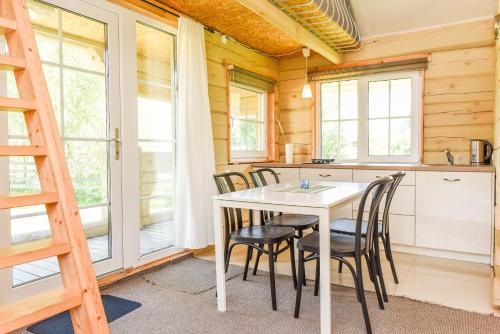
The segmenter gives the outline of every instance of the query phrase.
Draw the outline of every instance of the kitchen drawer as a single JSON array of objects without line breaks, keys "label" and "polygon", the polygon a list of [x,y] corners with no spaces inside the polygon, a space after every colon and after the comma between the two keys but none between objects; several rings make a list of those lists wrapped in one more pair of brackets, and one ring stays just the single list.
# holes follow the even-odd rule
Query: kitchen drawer
[{"label": "kitchen drawer", "polygon": [[[415,246],[415,216],[389,214],[389,227],[391,242],[391,244],[398,244],[402,245]],[[364,221],[368,219],[368,214],[366,211],[363,216]],[[357,218],[357,211],[353,209],[353,218]]]},{"label": "kitchen drawer", "polygon": [[[397,170],[353,170],[353,182],[363,182],[368,183],[372,182],[378,178],[378,177],[382,177],[389,176],[398,172]],[[415,171],[406,171],[406,174],[402,181],[401,180],[400,186],[415,185]]]},{"label": "kitchen drawer", "polygon": [[416,181],[416,246],[470,253],[489,255],[491,248],[491,235],[493,219],[492,212],[493,205],[492,200],[493,183],[491,174],[487,173],[460,172],[417,172]]},{"label": "kitchen drawer", "polygon": [[[296,182],[298,185],[299,179],[299,168],[271,168],[277,173],[280,183],[289,182]],[[265,173],[267,183],[272,184],[276,183],[273,176],[269,173]],[[254,169],[258,171],[259,168]]]},{"label": "kitchen drawer", "polygon": [[[415,186],[399,186],[395,193],[392,201],[390,207],[389,213],[403,215],[415,215]],[[382,213],[385,207],[385,201],[386,197],[384,196],[380,205],[379,210]],[[359,200],[353,201],[353,209],[357,209],[359,206]],[[365,206],[364,211],[369,211],[369,202]]]},{"label": "kitchen drawer", "polygon": [[352,169],[336,169],[314,168],[300,168],[300,179],[304,179],[317,181],[319,180],[323,181],[342,182],[352,182]]}]

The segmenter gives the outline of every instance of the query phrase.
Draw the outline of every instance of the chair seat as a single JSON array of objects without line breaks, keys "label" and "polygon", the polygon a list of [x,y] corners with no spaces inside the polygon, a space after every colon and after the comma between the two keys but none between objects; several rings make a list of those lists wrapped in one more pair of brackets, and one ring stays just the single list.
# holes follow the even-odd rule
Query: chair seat
[{"label": "chair seat", "polygon": [[[333,232],[343,234],[355,235],[356,223],[356,219],[340,218],[342,219],[337,219],[333,221],[330,225],[330,230]],[[361,230],[361,235],[366,237],[367,226],[367,222],[363,220]],[[381,223],[378,223],[378,234],[382,236],[382,229],[383,227]]]},{"label": "chair seat", "polygon": [[275,243],[283,241],[289,239],[294,236],[295,232],[294,228],[282,226],[264,225],[258,225],[254,226],[245,227],[236,231],[231,234],[231,239],[237,242],[262,243]]},{"label": "chair seat", "polygon": [[[354,254],[355,248],[355,237],[350,235],[345,234],[331,233],[330,236],[331,245],[330,243],[331,252],[331,256],[341,256],[350,255]],[[305,251],[313,253],[319,253],[319,232],[313,232],[298,241],[297,245],[299,250]],[[366,241],[363,237],[361,240],[361,249],[364,250]]]},{"label": "chair seat", "polygon": [[278,226],[284,226],[291,227],[295,229],[305,229],[313,227],[319,223],[319,217],[312,215],[288,214],[278,215],[270,218],[266,220],[266,224]]}]

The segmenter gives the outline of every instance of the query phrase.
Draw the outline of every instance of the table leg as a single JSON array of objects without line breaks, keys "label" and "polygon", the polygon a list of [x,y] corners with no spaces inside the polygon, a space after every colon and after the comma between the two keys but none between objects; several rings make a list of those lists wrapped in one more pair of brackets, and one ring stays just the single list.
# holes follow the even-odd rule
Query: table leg
[{"label": "table leg", "polygon": [[225,275],[224,254],[223,235],[223,231],[221,221],[221,206],[219,201],[214,199],[213,206],[214,231],[215,235],[215,240],[214,238],[215,246],[216,268],[217,298],[217,302],[218,310],[222,312],[226,311],[226,302]]},{"label": "table leg", "polygon": [[330,213],[328,209],[322,211],[319,217],[320,219],[319,225],[320,243],[320,304],[321,334],[331,334],[331,290],[330,259]]}]

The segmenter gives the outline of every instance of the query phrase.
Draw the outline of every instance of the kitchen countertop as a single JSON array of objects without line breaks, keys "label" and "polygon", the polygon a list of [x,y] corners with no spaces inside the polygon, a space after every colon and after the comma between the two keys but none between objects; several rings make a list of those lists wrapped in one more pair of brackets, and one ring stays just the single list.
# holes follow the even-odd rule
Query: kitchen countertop
[{"label": "kitchen countertop", "polygon": [[289,164],[278,162],[265,162],[261,163],[253,163],[253,167],[285,168],[308,168],[331,169],[342,169],[375,170],[390,170],[413,171],[434,171],[457,172],[480,172],[495,173],[495,167],[491,165],[471,166],[473,165],[431,165],[416,163],[344,163],[322,164],[300,163]]}]

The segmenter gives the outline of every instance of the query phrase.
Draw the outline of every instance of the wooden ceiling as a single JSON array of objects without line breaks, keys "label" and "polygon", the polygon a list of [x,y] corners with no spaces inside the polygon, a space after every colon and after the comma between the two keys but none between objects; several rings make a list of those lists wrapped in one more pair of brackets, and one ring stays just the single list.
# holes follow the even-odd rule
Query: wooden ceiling
[{"label": "wooden ceiling", "polygon": [[234,38],[238,41],[250,47],[271,55],[277,56],[290,53],[302,47],[302,45],[296,42],[287,34],[275,27],[267,21],[242,5],[236,0],[158,0],[156,1],[170,7],[185,15],[193,18],[207,26],[212,28]]}]

